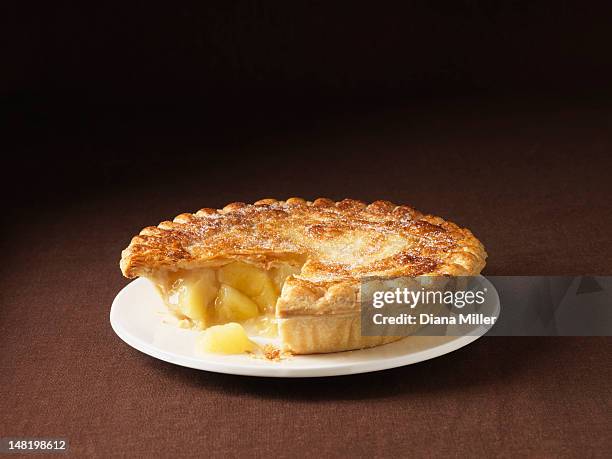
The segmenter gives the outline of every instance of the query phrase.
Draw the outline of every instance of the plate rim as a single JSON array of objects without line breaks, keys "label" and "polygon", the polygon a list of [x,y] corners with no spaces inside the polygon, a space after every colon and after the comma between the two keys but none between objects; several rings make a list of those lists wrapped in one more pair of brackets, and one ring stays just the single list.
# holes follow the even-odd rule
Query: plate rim
[{"label": "plate rim", "polygon": [[[114,298],[111,307],[109,317],[112,329],[119,338],[131,347],[145,354],[160,360],[177,365],[202,371],[245,376],[294,378],[307,377],[322,377],[337,376],[366,373],[401,367],[429,360],[445,355],[468,345],[486,334],[492,326],[481,325],[476,330],[476,334],[459,336],[451,340],[413,353],[374,359],[370,361],[353,363],[349,362],[318,368],[281,367],[275,365],[279,362],[267,362],[254,360],[250,363],[237,363],[208,360],[204,357],[196,357],[176,354],[165,350],[149,343],[125,330],[118,319],[120,304],[122,298],[130,288],[134,288],[134,284],[147,281],[138,277],[124,286]],[[499,296],[493,285],[485,276],[479,275],[488,288],[492,289],[496,296],[495,313],[499,314],[500,309]],[[345,352],[361,352],[369,349],[344,351]],[[393,342],[380,347],[393,345]],[[300,358],[299,355],[292,358]]]}]

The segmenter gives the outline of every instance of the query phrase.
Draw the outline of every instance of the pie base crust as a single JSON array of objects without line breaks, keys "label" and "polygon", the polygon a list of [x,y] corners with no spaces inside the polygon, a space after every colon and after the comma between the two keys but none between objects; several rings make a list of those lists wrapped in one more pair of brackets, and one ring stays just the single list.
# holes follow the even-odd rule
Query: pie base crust
[{"label": "pie base crust", "polygon": [[140,276],[159,281],[164,273],[211,268],[215,269],[236,261],[255,266],[265,271],[284,264],[292,264],[301,267],[299,274],[289,276],[284,282],[274,309],[283,351],[299,354],[335,352],[377,346],[397,340],[402,337],[361,337],[359,290],[360,281],[366,277],[377,276],[386,277],[435,275],[460,276],[477,275],[485,265],[486,253],[483,246],[470,231],[438,217],[423,214],[407,206],[398,206],[386,201],[377,201],[370,204],[348,199],[337,202],[321,198],[311,202],[296,197],[284,201],[265,199],[252,204],[232,203],[219,210],[204,208],[194,214],[182,214],[173,219],[142,230],[122,253],[120,267],[125,276],[131,278]]}]

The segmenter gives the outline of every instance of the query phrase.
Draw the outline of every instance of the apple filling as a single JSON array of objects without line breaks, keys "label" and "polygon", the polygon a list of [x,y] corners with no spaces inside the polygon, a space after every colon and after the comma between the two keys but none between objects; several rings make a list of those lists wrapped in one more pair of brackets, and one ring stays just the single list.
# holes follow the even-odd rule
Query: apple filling
[{"label": "apple filling", "polygon": [[207,328],[197,340],[196,347],[197,351],[202,352],[207,352],[229,354],[238,354],[246,352],[252,352],[256,346],[254,342],[249,339],[244,329],[240,324],[232,322],[224,325],[218,325]]},{"label": "apple filling", "polygon": [[[243,337],[239,338],[236,326],[262,336],[271,337],[276,336],[275,307],[285,280],[290,276],[300,272],[302,266],[283,263],[266,270],[244,262],[232,262],[222,266],[165,273],[161,278],[156,279],[156,283],[159,287],[170,311],[181,320],[184,326],[207,331],[205,340],[223,342],[227,344],[208,344],[203,347],[211,352],[224,352],[210,349],[244,349],[237,352],[245,352]],[[224,324],[233,325],[227,328],[216,328]],[[231,343],[237,340],[243,344],[235,346]]]}]

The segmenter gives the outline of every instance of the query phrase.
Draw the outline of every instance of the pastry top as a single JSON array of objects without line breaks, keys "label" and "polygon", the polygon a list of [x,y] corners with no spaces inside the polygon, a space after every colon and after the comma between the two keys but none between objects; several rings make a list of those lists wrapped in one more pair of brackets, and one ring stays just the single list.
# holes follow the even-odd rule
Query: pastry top
[{"label": "pastry top", "polygon": [[486,256],[484,248],[471,232],[441,218],[423,214],[407,206],[398,206],[387,201],[377,201],[370,204],[350,199],[335,202],[321,197],[312,202],[299,198],[291,198],[284,201],[266,199],[250,204],[232,203],[219,210],[204,208],[193,214],[180,214],[172,221],[161,222],[157,227],[145,227],[122,253],[121,270],[126,277],[148,276],[159,270],[189,269],[223,264],[236,259],[250,262],[267,268],[279,262],[290,262],[303,265],[299,278],[312,284],[326,284],[372,276],[477,275],[484,267]]}]

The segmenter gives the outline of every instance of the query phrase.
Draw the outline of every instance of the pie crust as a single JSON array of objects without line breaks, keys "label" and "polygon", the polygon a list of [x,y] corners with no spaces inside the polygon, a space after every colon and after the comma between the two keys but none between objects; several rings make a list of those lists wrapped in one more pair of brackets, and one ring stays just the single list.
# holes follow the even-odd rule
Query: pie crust
[{"label": "pie crust", "polygon": [[433,275],[465,276],[479,274],[485,265],[486,253],[483,246],[470,231],[438,217],[423,214],[407,206],[399,206],[387,201],[377,201],[370,204],[348,198],[338,202],[322,198],[310,202],[298,197],[285,200],[266,199],[250,204],[232,203],[219,210],[204,208],[193,214],[182,214],[155,227],[144,228],[122,253],[120,268],[127,278],[146,277],[159,284],[168,274],[208,268],[216,269],[236,261],[252,265],[265,271],[287,264],[297,267],[298,274],[290,275],[284,281],[274,310],[284,351],[300,354],[334,352],[376,346],[399,339],[395,337],[362,337],[360,326],[359,284],[361,279],[372,276],[387,277]]}]

